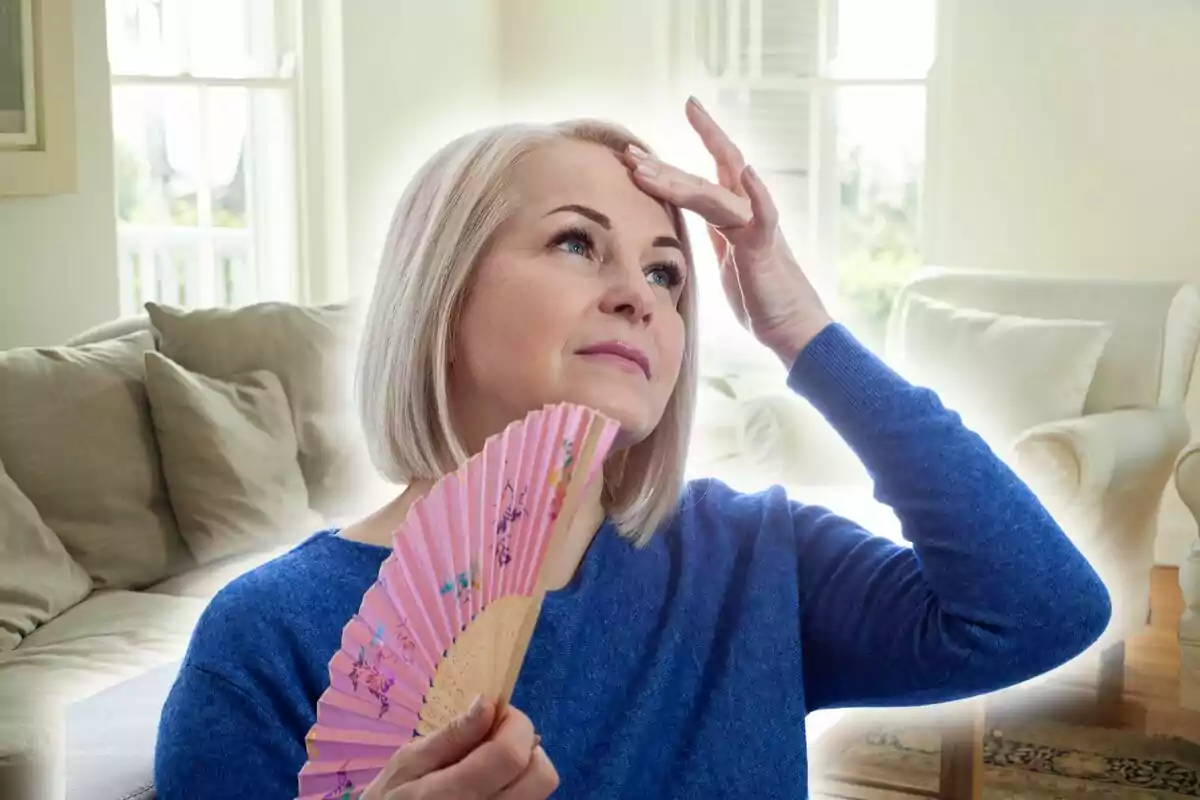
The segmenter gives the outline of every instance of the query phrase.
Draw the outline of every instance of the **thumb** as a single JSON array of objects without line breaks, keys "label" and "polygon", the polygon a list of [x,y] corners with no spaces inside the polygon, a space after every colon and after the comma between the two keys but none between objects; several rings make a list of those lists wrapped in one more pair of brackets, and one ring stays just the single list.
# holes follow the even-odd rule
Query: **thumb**
[{"label": "thumb", "polygon": [[408,756],[401,770],[405,773],[407,780],[413,780],[458,762],[473,750],[490,732],[495,716],[495,705],[479,695],[468,710],[434,733],[416,741],[398,752],[398,756],[404,754]]}]

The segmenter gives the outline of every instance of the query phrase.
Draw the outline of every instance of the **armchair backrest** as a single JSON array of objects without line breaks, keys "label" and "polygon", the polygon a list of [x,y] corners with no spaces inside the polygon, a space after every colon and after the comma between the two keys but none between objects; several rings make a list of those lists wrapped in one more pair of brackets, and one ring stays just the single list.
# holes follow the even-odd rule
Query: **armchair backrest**
[{"label": "armchair backrest", "polygon": [[907,307],[912,295],[920,295],[952,305],[1008,315],[1053,319],[1068,318],[1111,322],[1115,329],[1102,355],[1084,407],[1085,414],[1128,408],[1181,407],[1184,403],[1200,337],[1200,288],[1181,281],[1070,277],[925,266],[902,286],[889,319],[887,336],[889,356],[902,341]]}]

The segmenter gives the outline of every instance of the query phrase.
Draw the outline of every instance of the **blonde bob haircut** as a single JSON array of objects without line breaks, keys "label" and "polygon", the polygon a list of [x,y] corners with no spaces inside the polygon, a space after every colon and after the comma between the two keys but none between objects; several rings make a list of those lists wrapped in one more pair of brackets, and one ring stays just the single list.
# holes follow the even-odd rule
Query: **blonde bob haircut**
[{"label": "blonde bob haircut", "polygon": [[[437,478],[455,469],[470,456],[453,430],[448,384],[457,321],[476,268],[494,236],[517,202],[514,173],[526,155],[552,141],[573,140],[598,144],[619,153],[632,143],[650,153],[649,146],[618,125],[596,120],[578,119],[549,124],[507,124],[486,128],[451,141],[432,156],[416,173],[395,209],[366,316],[357,366],[356,389],[360,416],[373,463],[383,476],[398,484]],[[685,327],[685,345],[679,378],[658,426],[645,440],[609,458],[604,470],[604,504],[621,534],[641,545],[676,511],[681,495],[696,393],[696,280],[687,280],[678,305]],[[667,205],[690,268],[694,255],[680,209]]]}]

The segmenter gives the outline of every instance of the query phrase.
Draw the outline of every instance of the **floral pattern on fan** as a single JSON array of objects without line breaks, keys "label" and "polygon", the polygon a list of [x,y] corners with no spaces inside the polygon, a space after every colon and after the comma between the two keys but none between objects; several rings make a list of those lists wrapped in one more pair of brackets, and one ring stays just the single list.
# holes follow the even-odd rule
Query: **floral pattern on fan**
[{"label": "floral pattern on fan", "polygon": [[306,737],[307,760],[299,775],[300,800],[354,800],[399,749],[415,737],[432,733],[463,712],[477,693],[506,704],[509,698],[545,595],[540,568],[556,537],[567,530],[585,485],[596,478],[618,432],[619,424],[585,407],[561,403],[536,410],[487,441],[482,451],[453,473],[439,480],[425,496],[413,503],[403,524],[393,535],[393,549],[342,632],[342,643],[329,662],[330,683],[317,702],[317,720]]},{"label": "floral pattern on fan", "polygon": [[380,703],[380,718],[389,710],[390,704],[388,692],[395,681],[395,674],[383,667],[385,651],[377,647],[368,659],[365,647],[359,647],[359,654],[349,675],[352,686],[357,691],[361,682]]},{"label": "floral pattern on fan", "polygon": [[561,467],[552,471],[549,477],[549,483],[554,491],[553,502],[549,513],[551,521],[558,518],[566,493],[566,487],[570,480],[573,472],[572,468],[574,463],[573,442],[570,438],[562,440],[561,453],[562,462]]},{"label": "floral pattern on fan", "polygon": [[511,562],[512,556],[509,544],[512,526],[525,515],[525,500],[527,489],[522,489],[519,499],[511,482],[507,482],[504,489],[504,500],[505,506],[497,523],[497,537],[496,554],[498,567],[504,567]]}]

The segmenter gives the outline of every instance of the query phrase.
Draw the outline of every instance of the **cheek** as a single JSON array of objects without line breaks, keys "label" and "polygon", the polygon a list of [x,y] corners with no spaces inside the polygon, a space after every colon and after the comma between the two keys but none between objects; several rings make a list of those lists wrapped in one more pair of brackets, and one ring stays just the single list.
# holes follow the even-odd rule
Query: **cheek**
[{"label": "cheek", "polygon": [[664,316],[657,338],[658,346],[664,362],[668,365],[669,373],[670,383],[673,386],[680,370],[686,335],[683,319],[676,311],[672,310],[668,315]]},{"label": "cheek", "polygon": [[567,313],[561,292],[555,293],[554,288],[535,281],[506,280],[481,284],[464,312],[461,327],[466,355],[478,373],[487,374],[499,368],[520,374],[529,369],[544,369],[548,360],[556,357],[570,337],[572,316]]}]

